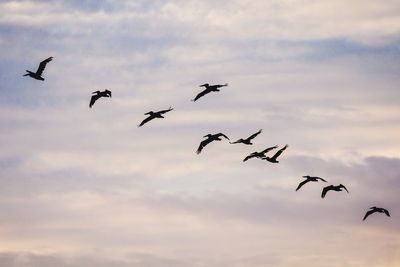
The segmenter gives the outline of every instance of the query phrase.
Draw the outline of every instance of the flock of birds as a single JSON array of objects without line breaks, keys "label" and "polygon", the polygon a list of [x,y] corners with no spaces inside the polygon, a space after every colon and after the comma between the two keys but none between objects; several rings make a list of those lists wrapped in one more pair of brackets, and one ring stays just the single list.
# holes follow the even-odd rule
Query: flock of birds
[{"label": "flock of birds", "polygon": [[[267,161],[271,163],[279,163],[278,158],[288,147],[288,145],[286,145],[280,149],[272,156],[266,156],[267,153],[279,147],[277,146],[269,147],[261,151],[257,151],[250,154],[243,159],[243,162],[253,158],[256,158]],[[215,134],[208,134],[203,137],[207,138],[201,141],[196,153],[200,154],[207,145],[214,141],[220,141],[224,138],[230,140],[224,133],[217,133]],[[28,76],[37,80],[45,81],[42,75],[46,65],[54,58],[50,57],[41,62],[36,72],[26,70],[27,73],[22,76]],[[220,91],[219,88],[227,86],[229,84],[217,85],[212,85],[205,83],[199,87],[205,87],[205,89],[196,95],[196,97],[191,101],[196,101],[207,94]],[[164,114],[174,110],[170,106],[168,109],[157,111],[150,111],[144,114],[149,116],[138,125],[138,128],[156,118],[164,118]],[[97,91],[93,92],[90,100],[89,107],[92,108],[96,101],[102,97],[112,98],[112,93],[108,89],[103,91]],[[339,192],[344,190],[349,193],[348,189],[342,184],[337,185],[328,185],[322,189],[321,197],[324,198],[329,191],[335,191]],[[321,181],[327,183],[327,181],[320,177],[306,175],[301,177],[305,178],[302,182],[301,181],[295,191],[297,191],[309,182],[316,182]],[[252,140],[260,134],[263,131],[261,129],[245,139],[241,138],[229,144],[238,144],[253,145]],[[363,221],[372,214],[377,213],[383,213],[390,217],[390,214],[388,210],[384,208],[374,206],[368,210],[363,218]]]}]

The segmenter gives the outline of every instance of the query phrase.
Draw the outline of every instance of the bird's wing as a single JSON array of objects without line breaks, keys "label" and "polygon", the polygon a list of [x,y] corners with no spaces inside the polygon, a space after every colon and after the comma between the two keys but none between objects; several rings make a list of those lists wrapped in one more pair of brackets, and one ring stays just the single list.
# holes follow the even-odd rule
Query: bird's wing
[{"label": "bird's wing", "polygon": [[297,188],[296,187],[296,191],[297,191],[305,184],[309,182],[309,180],[307,179],[305,180],[300,183],[299,184]]},{"label": "bird's wing", "polygon": [[277,145],[272,147],[271,147],[264,149],[266,150],[261,151],[262,154],[264,154],[278,147]]},{"label": "bird's wing", "polygon": [[201,142],[196,152],[198,154],[200,154],[203,148],[211,142],[212,142],[212,139],[208,138],[209,139],[206,139],[202,141]]},{"label": "bird's wing", "polygon": [[231,144],[235,144],[243,142],[240,140],[242,139],[237,139],[239,140],[232,142],[228,142]]},{"label": "bird's wing", "polygon": [[209,89],[208,89],[206,89],[204,90],[197,95],[192,101],[196,101],[197,100],[203,96],[211,92],[210,91]]},{"label": "bird's wing", "polygon": [[137,126],[140,127],[144,125],[146,123],[152,120],[153,119],[155,118],[153,116],[149,116],[143,120],[140,124],[140,125]]},{"label": "bird's wing", "polygon": [[38,68],[36,72],[37,75],[41,76],[45,68],[47,63],[51,61],[53,58],[54,57],[50,57],[44,60],[40,63]]},{"label": "bird's wing", "polygon": [[112,97],[112,92],[108,90],[105,90],[106,94],[110,97]]},{"label": "bird's wing", "polygon": [[317,179],[323,181],[324,182],[328,182],[326,180],[320,177],[316,177]]},{"label": "bird's wing", "polygon": [[383,209],[384,213],[389,217],[390,217],[390,214],[388,210],[387,209]]},{"label": "bird's wing", "polygon": [[221,84],[213,85],[213,87],[218,88],[228,86],[228,83],[224,83],[226,84]]},{"label": "bird's wing", "polygon": [[222,136],[223,137],[229,140],[230,140],[226,135],[222,133],[218,133],[217,136],[218,137]]},{"label": "bird's wing", "polygon": [[244,162],[251,158],[256,157],[254,156],[258,153],[256,152],[254,152],[245,157],[245,159],[243,159],[243,163]]},{"label": "bird's wing", "polygon": [[375,210],[371,210],[367,211],[363,219],[364,220],[370,215],[375,212],[377,211]]},{"label": "bird's wing", "polygon": [[322,192],[321,197],[324,198],[328,191],[332,189],[333,186],[332,185],[324,187]]},{"label": "bird's wing", "polygon": [[91,98],[89,106],[91,108],[94,104],[100,97],[100,95],[92,95]]},{"label": "bird's wing", "polygon": [[262,132],[262,129],[260,129],[260,130],[247,138],[248,139],[250,140],[254,138]]},{"label": "bird's wing", "polygon": [[289,145],[285,145],[282,149],[278,150],[272,158],[275,159],[277,159],[288,146]]},{"label": "bird's wing", "polygon": [[174,109],[170,107],[169,109],[159,111],[158,113],[163,114],[173,110]]}]

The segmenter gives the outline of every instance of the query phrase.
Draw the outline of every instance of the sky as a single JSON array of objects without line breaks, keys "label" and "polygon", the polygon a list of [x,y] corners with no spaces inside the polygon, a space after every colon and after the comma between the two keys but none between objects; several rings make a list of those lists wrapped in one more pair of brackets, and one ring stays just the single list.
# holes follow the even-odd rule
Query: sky
[{"label": "sky", "polygon": [[[57,0],[15,1],[1,0],[0,8],[0,266],[9,267],[143,267],[270,267],[400,267],[400,75],[400,1],[322,0],[233,0],[229,1],[159,0],[118,1],[114,0]],[[246,137],[260,129],[264,130],[250,145],[230,144],[225,140],[209,144],[199,156],[195,152],[205,134],[223,132],[233,140]],[[247,154],[276,145],[280,147],[289,144],[278,165],[255,159],[241,162]],[[324,183],[310,183],[295,191],[304,174],[323,177],[331,184],[344,184],[350,192],[329,192],[324,200],[320,197]],[[39,62],[51,56],[53,60],[45,67],[43,82],[22,76],[26,70],[35,71]],[[189,101],[201,91],[204,83],[229,85],[219,92],[209,94],[195,102]],[[146,113],[171,107],[175,109],[164,116],[138,128]],[[112,98],[102,98],[90,109],[88,105],[92,91],[112,90]],[[364,213],[372,206],[385,207],[391,212],[391,218],[376,213],[363,222]]]}]

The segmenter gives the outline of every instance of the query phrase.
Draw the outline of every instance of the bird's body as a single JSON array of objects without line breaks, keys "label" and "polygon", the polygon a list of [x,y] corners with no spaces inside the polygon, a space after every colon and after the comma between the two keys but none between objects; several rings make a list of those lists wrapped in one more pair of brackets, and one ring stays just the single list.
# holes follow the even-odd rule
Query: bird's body
[{"label": "bird's body", "polygon": [[248,145],[252,145],[253,143],[250,141],[253,139],[262,132],[261,128],[259,131],[250,136],[245,139],[243,139],[241,138],[234,142],[230,142],[230,144],[234,144],[241,143]]},{"label": "bird's body", "polygon": [[373,206],[375,207],[371,207],[366,213],[363,219],[364,220],[370,215],[377,212],[380,213],[385,213],[389,218],[390,216],[390,215],[387,209],[377,207]]},{"label": "bird's body", "polygon": [[288,145],[285,145],[284,147],[279,150],[271,157],[264,156],[262,159],[272,163],[279,163],[279,161],[277,161],[277,158],[281,155],[283,151],[287,149]]},{"label": "bird's body", "polygon": [[167,113],[168,112],[173,110],[174,109],[170,107],[169,109],[159,111],[155,112],[151,111],[144,114],[149,116],[141,122],[138,126],[139,127],[143,126],[146,123],[156,118],[164,118],[163,114]]},{"label": "bird's body", "polygon": [[92,107],[97,100],[102,97],[110,97],[111,99],[112,95],[111,91],[110,91],[106,89],[107,90],[101,91],[97,91],[93,92],[91,98],[89,106],[91,109]]},{"label": "bird's body", "polygon": [[198,154],[200,154],[204,147],[210,143],[214,141],[219,141],[223,140],[220,138],[223,137],[229,140],[229,139],[225,134],[221,133],[216,133],[218,134],[208,134],[204,136],[204,137],[208,138],[202,141],[201,142],[196,152]]},{"label": "bird's body", "polygon": [[348,194],[349,192],[346,187],[342,184],[340,184],[336,186],[332,185],[331,185],[324,187],[322,192],[321,197],[324,198],[326,196],[327,192],[332,190],[335,191],[343,191],[343,188]]},{"label": "bird's body", "polygon": [[324,182],[328,182],[324,179],[319,177],[315,177],[307,175],[302,177],[306,178],[305,180],[300,183],[296,189],[297,192],[304,184],[305,184],[309,182],[318,182],[319,180]]},{"label": "bird's body", "polygon": [[229,85],[226,83],[222,85],[210,85],[207,83],[205,84],[199,86],[201,87],[205,87],[206,89],[199,93],[192,101],[196,101],[197,100],[203,96],[211,92],[217,92],[221,90],[219,88]]},{"label": "bird's body", "polygon": [[53,58],[54,57],[50,57],[44,60],[40,63],[38,68],[36,72],[31,72],[33,71],[26,70],[27,73],[22,76],[28,76],[34,78],[34,79],[44,81],[45,79],[41,76],[46,66],[46,64],[50,62]]},{"label": "bird's body", "polygon": [[258,152],[253,152],[244,158],[243,161],[244,162],[252,158],[261,158],[261,160],[264,156],[265,158],[265,154],[270,151],[278,147],[279,146],[275,146],[267,148],[262,151]]}]

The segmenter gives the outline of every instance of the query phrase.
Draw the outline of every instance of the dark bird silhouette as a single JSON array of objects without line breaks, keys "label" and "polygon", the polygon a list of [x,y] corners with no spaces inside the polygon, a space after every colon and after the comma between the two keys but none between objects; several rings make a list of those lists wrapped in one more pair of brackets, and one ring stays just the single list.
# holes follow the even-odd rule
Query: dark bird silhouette
[{"label": "dark bird silhouette", "polygon": [[346,187],[342,184],[340,184],[336,186],[332,185],[331,185],[324,187],[322,192],[321,197],[324,198],[328,191],[332,190],[335,191],[344,191],[341,189],[343,189],[349,193],[349,192]]},{"label": "dark bird silhouette", "polygon": [[196,152],[198,154],[200,154],[204,147],[210,143],[214,141],[219,141],[223,140],[220,138],[223,137],[229,140],[229,139],[225,134],[221,133],[216,133],[218,134],[208,134],[203,137],[208,139],[202,140]]},{"label": "dark bird silhouette", "polygon": [[107,90],[105,90],[101,92],[102,91],[97,91],[93,92],[91,98],[89,106],[91,109],[92,107],[97,100],[102,97],[110,97],[111,99],[112,95],[111,91],[110,91],[106,89]]},{"label": "dark bird silhouette", "polygon": [[155,112],[151,111],[144,114],[145,115],[150,115],[147,118],[142,121],[138,127],[140,127],[144,125],[146,123],[156,118],[163,118],[165,117],[161,114],[164,114],[173,110],[173,108],[169,107],[169,109],[159,111]]},{"label": "dark bird silhouette", "polygon": [[272,163],[279,163],[279,161],[277,161],[277,159],[288,146],[289,145],[285,145],[284,147],[279,150],[271,157],[269,157],[265,156],[261,159],[266,160]]},{"label": "dark bird silhouette", "polygon": [[46,80],[42,77],[41,76],[46,66],[46,64],[52,61],[53,57],[50,57],[42,61],[39,65],[38,69],[34,72],[27,70],[26,71],[27,73],[22,76],[29,76],[37,80],[45,81],[43,80]]},{"label": "dark bird silhouette", "polygon": [[192,101],[196,101],[197,100],[203,96],[211,92],[216,92],[221,90],[219,88],[229,85],[226,83],[222,85],[210,85],[207,83],[204,84],[199,86],[201,87],[205,87],[206,89],[199,93]]},{"label": "dark bird silhouette", "polygon": [[301,176],[307,179],[305,179],[305,180],[300,183],[296,189],[297,192],[304,184],[305,184],[309,182],[318,182],[318,180],[325,182],[328,182],[324,179],[319,177],[315,177],[307,175],[305,176]]},{"label": "dark bird silhouette", "polygon": [[371,207],[366,213],[363,219],[364,220],[370,215],[377,212],[381,213],[385,213],[389,218],[390,216],[389,211],[383,208],[379,208],[374,206],[375,207]]},{"label": "dark bird silhouette", "polygon": [[272,147],[267,148],[262,151],[258,152],[253,152],[244,158],[243,161],[244,162],[252,158],[261,158],[261,160],[264,156],[265,158],[265,154],[270,151],[278,147],[277,145]]},{"label": "dark bird silhouette", "polygon": [[253,139],[262,132],[262,129],[259,130],[259,131],[250,136],[245,139],[243,139],[241,138],[234,142],[230,142],[230,144],[234,144],[241,143],[248,145],[252,145],[253,143],[250,141]]}]

